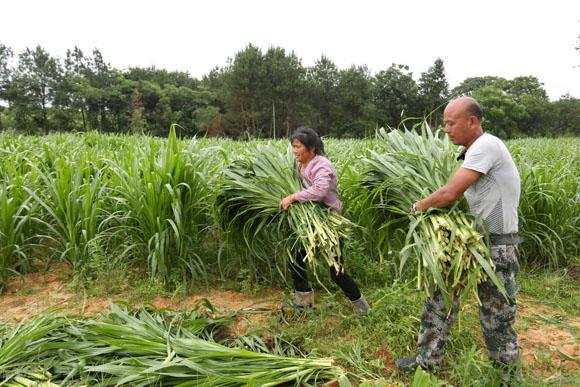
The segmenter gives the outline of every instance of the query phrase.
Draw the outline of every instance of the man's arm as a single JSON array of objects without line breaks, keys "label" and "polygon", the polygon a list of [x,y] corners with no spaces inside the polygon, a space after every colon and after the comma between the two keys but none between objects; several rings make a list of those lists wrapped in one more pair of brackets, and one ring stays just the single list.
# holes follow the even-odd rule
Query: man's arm
[{"label": "man's arm", "polygon": [[478,180],[482,173],[462,167],[456,172],[448,183],[429,196],[415,203],[415,209],[418,211],[424,211],[430,208],[445,208],[460,198],[467,189],[470,186]]}]

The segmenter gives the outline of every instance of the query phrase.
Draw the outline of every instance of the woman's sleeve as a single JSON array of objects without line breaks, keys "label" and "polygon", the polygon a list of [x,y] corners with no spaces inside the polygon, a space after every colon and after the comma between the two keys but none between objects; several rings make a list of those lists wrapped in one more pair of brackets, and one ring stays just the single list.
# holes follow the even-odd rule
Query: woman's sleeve
[{"label": "woman's sleeve", "polygon": [[297,193],[297,200],[302,203],[308,201],[322,201],[327,196],[334,174],[332,166],[323,164],[321,165],[314,166],[312,172],[314,176],[313,183],[310,187],[303,190]]}]

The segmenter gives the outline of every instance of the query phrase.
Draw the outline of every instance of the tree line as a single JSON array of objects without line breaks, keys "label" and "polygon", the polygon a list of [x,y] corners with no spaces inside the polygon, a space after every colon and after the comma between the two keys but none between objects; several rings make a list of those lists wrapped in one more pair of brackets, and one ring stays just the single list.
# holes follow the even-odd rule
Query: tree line
[{"label": "tree line", "polygon": [[76,47],[67,51],[65,58],[55,57],[39,46],[14,55],[10,48],[0,42],[0,129],[29,133],[48,133],[52,131],[93,131],[123,133],[146,133],[162,136],[166,135],[171,124],[178,123],[183,135],[278,137],[286,136],[298,126],[306,125],[315,128],[323,135],[338,137],[360,137],[373,134],[376,128],[386,126],[396,127],[405,118],[425,117],[434,128],[442,124],[442,108],[449,99],[461,95],[472,95],[482,103],[485,117],[484,128],[502,137],[580,135],[580,100],[564,94],[558,101],[550,101],[541,81],[533,76],[522,76],[511,79],[493,76],[467,78],[455,88],[449,89],[443,61],[438,57],[416,80],[407,65],[395,64],[374,74],[364,65],[339,69],[329,57],[322,56],[310,67],[304,65],[296,54],[279,47],[270,47],[266,52],[251,44],[235,54],[224,67],[216,67],[199,80],[182,71],[169,71],[153,67],[119,70],[107,63],[98,48],[87,54]]}]

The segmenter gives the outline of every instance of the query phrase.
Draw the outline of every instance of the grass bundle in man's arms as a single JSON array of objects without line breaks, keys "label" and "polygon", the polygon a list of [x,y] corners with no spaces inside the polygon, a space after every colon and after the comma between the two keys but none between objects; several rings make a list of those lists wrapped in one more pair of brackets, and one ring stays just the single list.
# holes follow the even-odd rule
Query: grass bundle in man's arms
[{"label": "grass bundle in man's arms", "polygon": [[486,239],[477,231],[477,218],[468,212],[466,203],[462,200],[445,209],[433,209],[424,213],[410,214],[409,210],[414,202],[429,195],[447,182],[460,165],[455,159],[457,150],[447,138],[432,134],[425,123],[420,133],[408,130],[380,131],[379,136],[381,143],[377,151],[372,150],[362,159],[363,167],[360,192],[357,199],[372,209],[374,218],[385,222],[384,232],[394,233],[393,224],[400,228],[402,224],[408,224],[408,230],[404,238],[404,246],[400,250],[400,271],[405,266],[411,256],[417,257],[417,286],[425,290],[428,296],[432,296],[436,289],[440,290],[447,306],[451,306],[453,295],[461,295],[463,299],[471,293],[477,296],[476,284],[489,279],[503,291],[502,285],[495,274]]}]

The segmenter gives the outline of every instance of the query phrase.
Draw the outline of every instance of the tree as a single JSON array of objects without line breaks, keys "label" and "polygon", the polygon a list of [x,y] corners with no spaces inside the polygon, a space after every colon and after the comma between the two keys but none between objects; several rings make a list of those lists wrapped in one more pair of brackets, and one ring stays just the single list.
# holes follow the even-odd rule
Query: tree
[{"label": "tree", "polygon": [[10,73],[9,62],[13,55],[12,50],[0,42],[0,100],[5,98],[4,94],[8,86],[10,78]]},{"label": "tree", "polygon": [[[172,108],[171,94],[168,92],[168,88],[166,88],[163,93],[154,109],[150,114],[149,125],[150,128],[149,133],[160,136],[168,133],[170,124],[182,122],[181,117],[181,112],[178,110],[174,111]],[[176,88],[171,85],[172,90]]]},{"label": "tree", "polygon": [[129,131],[132,133],[139,133],[141,134],[145,132],[147,124],[144,112],[144,108],[139,91],[136,87],[133,91],[131,98],[129,110],[130,114],[129,123]]},{"label": "tree", "polygon": [[419,88],[421,104],[423,113],[427,118],[429,123],[432,128],[437,128],[442,121],[442,109],[449,97],[448,83],[446,79],[444,64],[442,58],[437,58],[434,63],[427,71],[422,73],[419,82]]},{"label": "tree", "polygon": [[276,137],[283,132],[279,128],[276,134],[276,121],[280,122],[284,124],[286,137],[290,137],[291,131],[295,128],[296,118],[301,112],[305,83],[305,70],[302,66],[300,59],[292,52],[287,55],[283,48],[275,47],[270,47],[264,56],[265,82],[265,87],[264,94],[268,96],[270,100],[267,109],[271,106],[272,115],[271,130],[271,136]]},{"label": "tree", "polygon": [[332,131],[333,135],[339,137],[350,137],[363,136],[376,126],[374,108],[371,97],[372,91],[369,71],[366,66],[357,66],[352,65],[349,69],[339,71],[339,81],[337,87],[337,95],[336,99],[337,111],[337,115],[335,125]]},{"label": "tree", "polygon": [[250,44],[243,50],[237,53],[224,73],[224,94],[225,106],[227,111],[226,118],[229,122],[228,131],[231,134],[240,134],[239,129],[254,135],[258,135],[263,132],[261,112],[264,113],[263,105],[270,105],[269,102],[262,93],[264,89],[265,77],[264,57],[260,49]]},{"label": "tree", "polygon": [[524,108],[526,113],[518,122],[519,131],[528,136],[541,136],[552,135],[553,129],[557,120],[557,110],[555,105],[548,100],[550,99],[527,94],[523,94],[519,99],[518,104]]},{"label": "tree", "polygon": [[88,130],[87,115],[87,90],[89,87],[89,82],[86,76],[88,66],[88,62],[85,58],[82,50],[75,46],[73,50],[68,50],[64,62],[65,75],[71,91],[70,101],[71,109],[76,113],[80,113],[80,126],[84,132]]},{"label": "tree", "polygon": [[515,101],[519,102],[523,96],[527,96],[542,100],[549,100],[543,84],[537,77],[533,76],[519,76],[509,81],[506,91],[513,95]]},{"label": "tree", "polygon": [[19,62],[15,72],[9,89],[6,96],[15,111],[15,115],[19,117],[16,122],[19,129],[30,130],[40,129],[46,133],[51,129],[49,118],[49,108],[53,102],[56,89],[59,82],[62,70],[59,61],[39,46],[32,50],[28,48],[19,55]]},{"label": "tree", "polygon": [[132,67],[123,73],[126,79],[134,81],[147,81],[158,85],[163,88],[167,86],[184,87],[192,89],[197,89],[199,85],[199,81],[196,79],[191,77],[187,72],[175,71],[170,72],[164,69],[158,69],[153,66],[145,68]]},{"label": "tree", "polygon": [[554,103],[555,113],[556,120],[552,131],[548,134],[552,136],[567,135],[580,136],[580,99],[572,97],[567,93]]},{"label": "tree", "polygon": [[174,123],[179,124],[181,130],[181,134],[192,136],[198,134],[200,130],[204,130],[198,124],[199,122],[198,111],[214,105],[216,100],[215,93],[207,90],[203,87],[193,90],[186,87],[175,87],[170,85],[161,90],[161,97],[151,116],[156,117],[157,114],[161,114],[161,117],[153,118],[155,120],[157,119],[164,120],[164,125],[156,125],[159,134],[167,135],[168,126]]},{"label": "tree", "polygon": [[[0,42],[0,101],[6,99],[6,90],[8,89],[10,80],[10,73],[9,62],[13,55],[12,50]],[[0,103],[0,129],[4,129],[3,114],[4,108]]]},{"label": "tree", "polygon": [[[70,83],[73,93],[71,100],[71,108],[80,115],[83,130],[111,131],[114,127],[119,129],[126,124],[126,115],[133,87],[123,87],[123,77],[108,64],[104,60],[102,54],[98,49],[94,49],[91,56],[86,55],[76,46],[72,51],[68,49],[65,64],[66,76]],[[122,103],[118,98],[123,98]]]},{"label": "tree", "polygon": [[[546,92],[538,78],[531,76],[522,76],[509,80],[501,77],[489,76],[485,77],[479,77],[469,78],[462,82],[458,87],[454,88],[452,93],[454,96],[465,95],[476,95],[478,90],[490,87],[502,91],[504,97],[510,98],[520,108],[524,108],[524,113],[520,115],[518,111],[511,118],[519,117],[515,122],[516,126],[509,133],[520,133],[532,136],[548,134],[549,133],[555,119],[555,110],[549,100]],[[505,114],[510,115],[510,111]],[[488,92],[483,94],[490,95]]]},{"label": "tree", "polygon": [[314,112],[310,119],[311,123],[310,125],[318,129],[320,135],[328,134],[333,127],[336,120],[337,107],[336,103],[338,90],[339,76],[339,71],[335,64],[328,58],[324,55],[315,62],[314,66],[307,70],[307,88],[310,92],[308,101]]},{"label": "tree", "polygon": [[516,103],[524,107],[526,113],[518,122],[519,131],[530,136],[546,135],[550,133],[556,119],[555,115],[556,111],[554,107],[550,102],[543,85],[536,76],[520,76],[509,81],[507,91]]},{"label": "tree", "polygon": [[411,117],[420,114],[417,108],[419,103],[418,96],[418,85],[413,79],[408,66],[394,63],[387,70],[383,70],[375,75],[374,89],[373,94],[377,112],[377,120],[380,126],[387,126],[396,127],[404,116]]},{"label": "tree", "polygon": [[524,107],[513,100],[512,96],[495,86],[486,86],[473,92],[472,96],[478,100],[482,105],[484,120],[482,124],[483,128],[487,131],[494,134],[503,139],[507,139],[515,137],[518,133],[519,128],[518,123],[527,115]]},{"label": "tree", "polygon": [[195,113],[195,121],[196,125],[201,131],[205,133],[209,136],[215,136],[221,134],[221,116],[220,112],[218,108],[214,106],[208,106],[203,108],[197,109]]},{"label": "tree", "polygon": [[[15,66],[11,67],[12,50],[0,42],[0,89],[1,127],[9,126],[19,130],[34,132],[56,130],[95,130],[117,132],[147,130],[149,134],[165,136],[171,123],[179,124],[182,135],[209,134],[271,136],[288,135],[297,125],[306,125],[316,128],[322,135],[347,136],[364,136],[377,126],[396,126],[403,117],[426,115],[432,127],[440,126],[442,107],[449,96],[443,61],[438,57],[416,84],[408,66],[395,64],[371,77],[366,66],[354,66],[341,70],[328,58],[322,55],[311,68],[305,69],[296,54],[277,47],[270,47],[265,53],[251,44],[235,55],[224,68],[215,67],[200,81],[185,72],[136,67],[120,72],[106,63],[98,48],[87,56],[77,47],[67,52],[63,68],[60,59],[52,57],[40,47],[22,52]],[[540,80],[532,76],[522,76],[509,80],[494,75],[466,79],[452,91],[451,96],[470,95],[479,98],[484,106],[485,128],[506,138],[521,135],[533,136],[576,133],[577,100],[566,95],[559,101],[551,104]],[[580,52],[580,35],[575,49]]]},{"label": "tree", "polygon": [[91,56],[86,57],[81,68],[82,74],[86,81],[82,90],[87,107],[87,119],[90,129],[102,131],[106,131],[111,129],[111,119],[108,112],[109,108],[108,103],[111,96],[111,87],[115,84],[118,79],[110,65],[105,62],[101,53],[98,49],[94,49]]},{"label": "tree", "polygon": [[75,89],[73,79],[68,77],[66,71],[59,76],[59,80],[55,87],[52,104],[50,108],[50,115],[52,119],[53,128],[59,130],[70,131],[76,129],[80,126],[77,121],[77,110],[74,103],[75,95]]},{"label": "tree", "polygon": [[460,84],[451,91],[451,97],[456,98],[462,96],[471,95],[475,91],[484,87],[493,86],[498,88],[502,90],[509,90],[509,81],[505,78],[494,76],[484,76],[482,77],[471,77],[466,79]]},{"label": "tree", "polygon": [[289,134],[303,116],[306,109],[304,104],[305,76],[305,70],[302,66],[299,58],[293,53],[288,53],[282,48],[271,46],[264,55],[260,49],[250,44],[243,50],[237,53],[234,59],[230,61],[230,65],[221,71],[214,69],[202,82],[207,85],[220,88],[214,95],[222,102],[211,105],[225,110],[226,128],[226,134],[240,135],[240,130],[256,136]]},{"label": "tree", "polygon": [[226,70],[217,66],[209,71],[206,75],[204,75],[200,83],[200,86],[210,90],[218,92],[223,90],[225,86],[224,77]]}]

